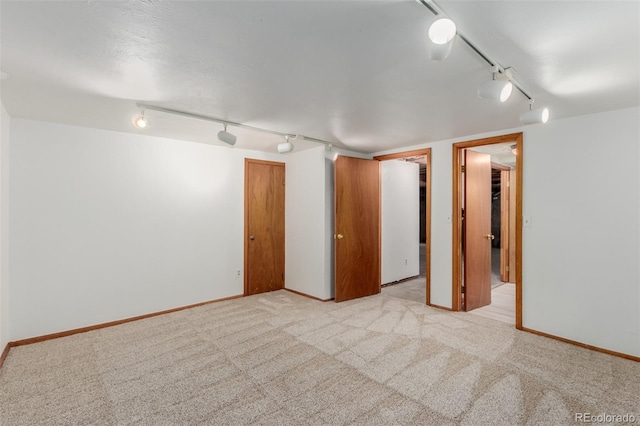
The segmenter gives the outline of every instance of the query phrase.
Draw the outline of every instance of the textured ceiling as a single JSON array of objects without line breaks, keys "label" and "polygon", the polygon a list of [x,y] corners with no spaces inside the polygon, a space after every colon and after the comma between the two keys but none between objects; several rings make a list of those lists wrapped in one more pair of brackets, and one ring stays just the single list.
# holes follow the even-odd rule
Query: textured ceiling
[{"label": "textured ceiling", "polygon": [[[259,127],[326,140],[356,151],[377,152],[419,143],[517,127],[519,115],[527,109],[526,98],[517,92],[503,105],[477,98],[477,86],[491,75],[489,66],[458,38],[450,57],[444,62],[430,62],[427,56],[426,31],[434,16],[426,7],[416,1],[135,1],[125,2],[98,1],[0,1],[1,36],[0,69],[12,76],[1,81],[1,98],[11,116],[137,133],[130,123],[138,102],[212,116]],[[553,119],[633,106],[640,104],[640,3],[635,1],[438,1],[438,5],[457,22],[462,32],[504,67],[515,67],[517,79],[536,100],[536,106],[549,105]],[[150,125],[144,133],[214,144],[221,125],[147,110]],[[228,129],[239,136],[236,147],[274,151],[281,137],[232,128]],[[309,142],[297,142],[297,150],[316,145]]]}]

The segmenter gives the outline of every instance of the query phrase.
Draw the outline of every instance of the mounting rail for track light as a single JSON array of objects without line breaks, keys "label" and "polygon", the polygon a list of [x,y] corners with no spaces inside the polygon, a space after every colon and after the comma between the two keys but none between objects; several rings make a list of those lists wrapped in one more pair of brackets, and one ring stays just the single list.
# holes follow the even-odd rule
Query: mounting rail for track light
[{"label": "mounting rail for track light", "polygon": [[[283,137],[287,136],[288,137],[293,135],[291,134],[252,126],[215,117],[194,113],[167,108],[141,103],[137,103],[136,106],[147,110],[152,110],[160,112],[208,121],[219,123],[225,125],[237,127],[259,132],[271,134]],[[339,143],[326,141],[321,139],[306,136],[296,133],[295,138],[299,140],[306,140],[312,142],[320,143],[326,145],[336,145]]]}]

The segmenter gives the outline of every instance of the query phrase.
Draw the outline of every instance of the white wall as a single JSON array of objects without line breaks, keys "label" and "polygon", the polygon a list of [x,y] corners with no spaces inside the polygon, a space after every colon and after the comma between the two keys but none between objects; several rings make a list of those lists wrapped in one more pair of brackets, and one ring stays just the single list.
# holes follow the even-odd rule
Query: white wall
[{"label": "white wall", "polygon": [[431,216],[431,279],[430,283],[431,295],[430,302],[434,305],[451,308],[452,304],[452,225],[451,221],[452,213],[452,152],[451,143],[446,141],[429,145],[432,149],[431,154]]},{"label": "white wall", "polygon": [[419,164],[396,160],[381,162],[381,203],[382,251],[381,274],[382,284],[389,283],[419,275],[419,229],[420,213]]},{"label": "white wall", "polygon": [[0,354],[10,340],[9,323],[9,230],[8,224],[9,196],[9,158],[10,118],[5,109],[4,105],[0,101]]},{"label": "white wall", "polygon": [[325,223],[324,221],[325,234],[324,238],[325,244],[325,250],[324,254],[325,262],[324,270],[330,292],[330,298],[335,298],[335,244],[334,240],[335,226],[335,196],[334,187],[335,177],[334,160],[325,158],[324,162],[325,166],[325,205],[324,209],[325,213]]},{"label": "white wall", "polygon": [[189,142],[16,119],[11,124],[10,195],[11,340],[16,340],[115,320],[243,293],[243,278],[236,275],[243,267],[243,194],[245,157],[284,161],[282,156]]},{"label": "white wall", "polygon": [[325,265],[327,240],[325,200],[325,170],[324,145],[319,147],[299,152],[293,152],[287,155],[286,218],[286,262],[285,287],[294,290],[325,300],[332,297],[332,282]]},{"label": "white wall", "polygon": [[[242,293],[242,278],[235,278],[236,270],[243,268],[243,162],[245,156],[287,162],[287,286],[321,298],[332,297],[330,259],[333,255],[330,209],[332,167],[326,163],[321,148],[280,156],[187,142],[30,121],[11,119],[11,158],[6,158],[4,125],[2,139],[2,246],[9,230],[11,311],[0,319],[4,328],[9,320],[11,341]],[[524,128],[524,214],[532,218],[532,227],[523,229],[523,326],[614,351],[640,356],[640,240],[639,107],[552,122]],[[396,151],[432,147],[432,242],[431,299],[434,304],[451,307],[451,143],[513,132],[521,129],[508,130],[404,148]],[[293,215],[299,207],[326,233],[311,231],[312,240],[300,239],[296,230],[306,229],[304,216]],[[320,253],[319,268],[310,256],[301,254],[306,246]],[[6,185],[10,185],[10,226],[6,227]],[[6,250],[2,252],[1,284],[6,288]],[[299,251],[298,261],[313,266],[304,270],[293,263]],[[307,179],[310,190],[302,190],[296,179]],[[313,171],[323,175],[306,178]],[[6,291],[0,295],[6,304]]]},{"label": "white wall", "polygon": [[428,147],[432,147],[432,253],[431,302],[440,306],[451,307],[451,245],[452,143],[520,131],[524,131],[523,200],[524,214],[532,219],[532,227],[523,229],[523,327],[599,347],[640,357],[640,175],[638,170],[640,132],[639,125],[640,111],[638,107],[549,122],[545,125],[506,130],[377,153],[375,155]]},{"label": "white wall", "polygon": [[638,168],[640,153],[640,109],[635,108],[549,122],[546,126],[532,127],[526,131],[524,150],[524,215],[531,217],[532,227],[523,228],[523,322],[525,327],[615,351],[640,356],[640,207],[640,175]]}]

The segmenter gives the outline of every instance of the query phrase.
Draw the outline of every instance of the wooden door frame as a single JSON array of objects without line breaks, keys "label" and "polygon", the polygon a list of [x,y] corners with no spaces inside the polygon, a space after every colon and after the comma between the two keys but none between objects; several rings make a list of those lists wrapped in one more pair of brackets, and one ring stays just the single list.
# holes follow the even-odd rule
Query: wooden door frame
[{"label": "wooden door frame", "polygon": [[452,180],[453,184],[452,211],[452,306],[452,311],[460,311],[462,306],[462,249],[461,245],[462,229],[462,213],[461,209],[462,203],[462,149],[480,146],[511,142],[515,142],[517,151],[516,160],[516,213],[515,217],[516,231],[516,314],[515,322],[517,329],[522,330],[522,232],[523,168],[523,132],[454,143],[452,147]]},{"label": "wooden door frame", "polygon": [[[431,279],[431,155],[431,147],[421,149],[390,154],[385,155],[375,156],[374,159],[380,161],[392,160],[415,156],[425,155],[426,159],[426,187],[425,232],[425,247],[426,301],[427,305],[432,306],[430,301]],[[380,233],[382,232],[380,227]]]},{"label": "wooden door frame", "polygon": [[[249,223],[249,211],[248,207],[249,203],[248,196],[249,196],[248,183],[248,164],[250,163],[275,166],[283,168],[285,175],[285,182],[286,180],[286,164],[282,162],[269,161],[250,158],[245,158],[244,167],[244,245],[243,243],[244,251],[243,255],[244,259],[243,277],[244,285],[244,296],[247,296],[249,293],[247,277],[248,275],[248,257],[247,255],[249,247],[249,231],[248,227]],[[286,219],[284,224],[285,246],[285,271],[286,269]],[[286,274],[283,284],[284,289],[286,286]],[[285,201],[286,199],[286,188],[285,190]],[[286,201],[285,203],[285,210],[286,208]],[[282,212],[285,214],[286,210]]]}]

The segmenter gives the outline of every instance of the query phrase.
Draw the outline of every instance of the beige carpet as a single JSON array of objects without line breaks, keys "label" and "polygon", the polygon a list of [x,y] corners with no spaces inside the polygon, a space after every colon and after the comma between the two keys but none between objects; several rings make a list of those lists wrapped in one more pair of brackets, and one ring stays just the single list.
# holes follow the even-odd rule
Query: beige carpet
[{"label": "beige carpet", "polygon": [[205,306],[60,339],[12,349],[0,373],[0,425],[53,424],[146,425],[203,424],[236,425],[247,424],[280,425],[391,425],[395,424],[438,425],[551,425],[574,424],[574,412],[640,415],[640,364],[515,330],[506,324],[466,313],[450,313],[391,296],[379,295],[339,304],[318,302],[284,291],[279,291]]}]

